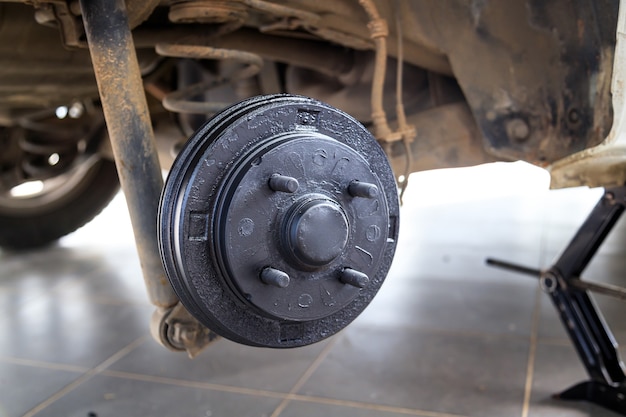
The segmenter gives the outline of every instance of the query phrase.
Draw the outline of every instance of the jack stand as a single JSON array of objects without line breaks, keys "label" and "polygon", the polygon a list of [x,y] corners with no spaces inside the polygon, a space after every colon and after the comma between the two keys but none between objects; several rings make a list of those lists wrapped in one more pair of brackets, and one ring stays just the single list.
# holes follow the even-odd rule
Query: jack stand
[{"label": "jack stand", "polygon": [[621,359],[617,348],[618,344],[592,298],[589,292],[596,292],[626,300],[626,289],[617,286],[584,281],[580,279],[582,273],[624,211],[626,203],[626,186],[606,190],[604,194],[559,258],[549,269],[542,271],[492,259],[486,261],[490,265],[538,277],[542,288],[550,296],[562,323],[587,371],[590,379],[572,387],[553,397],[565,400],[582,400],[594,403],[626,416],[626,377]]}]

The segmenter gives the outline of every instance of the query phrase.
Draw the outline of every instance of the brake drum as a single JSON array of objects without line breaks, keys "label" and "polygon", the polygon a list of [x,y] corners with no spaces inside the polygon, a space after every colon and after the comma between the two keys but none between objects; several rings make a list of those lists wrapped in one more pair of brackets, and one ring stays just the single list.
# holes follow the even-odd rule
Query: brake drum
[{"label": "brake drum", "polygon": [[222,111],[192,136],[178,156],[171,170],[162,195],[159,220],[159,244],[167,276],[183,305],[202,323],[221,336],[248,345],[278,348],[297,347],[317,342],[341,330],[364,310],[382,285],[391,263],[396,245],[399,223],[399,207],[394,177],[383,151],[368,131],[350,116],[325,104],[308,98],[288,95],[273,95],[253,98]]}]

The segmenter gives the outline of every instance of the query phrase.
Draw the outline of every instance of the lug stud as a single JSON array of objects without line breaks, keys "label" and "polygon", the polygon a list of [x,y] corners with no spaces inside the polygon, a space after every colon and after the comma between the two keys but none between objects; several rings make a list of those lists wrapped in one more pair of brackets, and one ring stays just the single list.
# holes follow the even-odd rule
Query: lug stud
[{"label": "lug stud", "polygon": [[350,183],[348,187],[348,191],[351,196],[356,197],[368,198],[370,199],[378,197],[378,187],[374,184],[362,182],[355,180]]},{"label": "lug stud", "polygon": [[281,288],[286,288],[290,282],[290,278],[288,274],[284,272],[270,267],[267,267],[262,270],[260,275],[261,281],[268,285],[270,285]]},{"label": "lug stud", "polygon": [[296,178],[285,176],[278,174],[273,174],[269,180],[269,186],[273,191],[277,192],[294,193],[298,190],[299,186],[298,180]]},{"label": "lug stud", "polygon": [[344,268],[341,273],[340,278],[341,282],[345,284],[351,285],[360,288],[364,288],[369,282],[369,277],[365,274],[356,270],[349,268]]}]

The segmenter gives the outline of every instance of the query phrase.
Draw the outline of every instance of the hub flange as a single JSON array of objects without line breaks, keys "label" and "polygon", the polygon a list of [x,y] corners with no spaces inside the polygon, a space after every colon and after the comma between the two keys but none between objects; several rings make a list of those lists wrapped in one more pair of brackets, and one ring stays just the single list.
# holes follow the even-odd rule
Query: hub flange
[{"label": "hub flange", "polygon": [[185,146],[172,167],[161,201],[159,242],[168,278],[183,304],[199,321],[222,336],[244,344],[271,347],[296,347],[316,342],[335,333],[347,325],[366,307],[380,287],[389,268],[396,246],[399,210],[394,178],[383,151],[365,128],[349,116],[325,104],[304,97],[275,95],[250,99],[223,111],[202,127]]}]

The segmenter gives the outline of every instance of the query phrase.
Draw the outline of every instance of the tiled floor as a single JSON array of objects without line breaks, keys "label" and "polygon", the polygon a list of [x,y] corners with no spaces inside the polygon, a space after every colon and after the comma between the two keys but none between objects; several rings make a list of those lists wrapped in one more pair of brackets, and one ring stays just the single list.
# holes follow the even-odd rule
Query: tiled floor
[{"label": "tiled floor", "polygon": [[[547,192],[545,173],[516,164],[459,171],[422,174],[414,177],[403,208],[400,246],[387,282],[367,311],[339,335],[316,345],[289,351],[249,348],[221,339],[193,361],[159,347],[147,333],[152,308],[147,302],[125,209],[121,197],[96,221],[47,250],[21,255],[0,253],[0,416],[106,417],[151,416],[393,417],[410,415],[428,417],[472,416],[476,417],[611,416],[615,414],[588,404],[556,402],[549,395],[584,379],[585,374],[547,298],[532,278],[485,267],[484,258],[494,256],[535,267],[546,266],[568,241],[598,198],[602,190],[575,189]],[[626,265],[626,225],[620,224],[589,269],[587,277],[604,282],[620,279]],[[597,297],[619,340],[626,341],[625,304]]]}]

